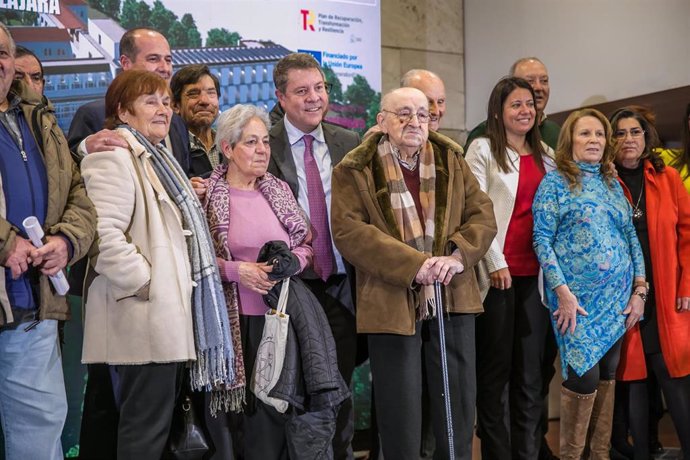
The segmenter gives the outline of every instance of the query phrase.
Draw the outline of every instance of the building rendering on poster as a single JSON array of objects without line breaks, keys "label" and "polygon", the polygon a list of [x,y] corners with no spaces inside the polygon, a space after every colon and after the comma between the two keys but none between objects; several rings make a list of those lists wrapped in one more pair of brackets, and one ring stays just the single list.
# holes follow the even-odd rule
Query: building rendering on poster
[{"label": "building rendering on poster", "polygon": [[0,18],[10,29],[16,42],[32,50],[43,62],[46,80],[45,93],[55,106],[59,124],[66,131],[77,108],[87,102],[103,97],[108,86],[119,70],[119,40],[126,29],[141,26],[157,29],[167,37],[171,45],[175,70],[192,63],[208,64],[221,80],[221,108],[226,109],[238,103],[250,103],[271,109],[276,101],[272,79],[273,66],[283,56],[294,51],[309,52],[322,64],[333,87],[328,120],[362,132],[373,122],[380,92],[380,6],[376,0],[318,0],[299,2],[284,0],[154,0],[0,0]]}]

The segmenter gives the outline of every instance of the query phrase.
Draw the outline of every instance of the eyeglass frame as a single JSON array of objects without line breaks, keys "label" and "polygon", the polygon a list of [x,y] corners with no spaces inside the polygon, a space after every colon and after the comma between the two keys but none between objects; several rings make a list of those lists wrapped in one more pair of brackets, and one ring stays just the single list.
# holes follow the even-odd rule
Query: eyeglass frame
[{"label": "eyeglass frame", "polygon": [[402,115],[398,112],[394,112],[386,109],[381,109],[381,112],[389,113],[395,115],[401,123],[410,123],[415,116],[419,122],[419,123],[426,124],[430,122],[431,115],[428,113],[421,113],[422,116],[428,118],[424,122],[420,117],[420,112],[412,112],[408,115]]}]

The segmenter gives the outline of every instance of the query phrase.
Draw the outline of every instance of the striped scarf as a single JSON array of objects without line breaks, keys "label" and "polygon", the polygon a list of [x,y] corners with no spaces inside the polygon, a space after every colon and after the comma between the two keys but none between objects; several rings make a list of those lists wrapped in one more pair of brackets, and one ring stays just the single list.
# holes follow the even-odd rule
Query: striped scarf
[{"label": "striped scarf", "polygon": [[[424,219],[424,228],[422,228],[420,217],[417,212],[413,198],[406,185],[399,163],[398,156],[387,136],[383,136],[377,147],[377,151],[383,165],[383,169],[391,199],[391,205],[399,233],[406,244],[431,257],[433,248],[435,225],[435,181],[436,175],[433,148],[428,141],[420,152],[419,163],[420,191],[419,196]],[[422,296],[417,311],[417,320],[427,319],[435,316],[436,310],[433,285],[423,287],[421,292]]]},{"label": "striped scarf", "polygon": [[244,396],[244,385],[241,390],[234,385],[237,376],[234,371],[234,364],[238,360],[229,333],[229,321],[220,278],[216,263],[215,253],[204,213],[189,181],[177,161],[161,144],[155,146],[133,128],[123,125],[122,127],[129,130],[146,149],[150,155],[150,161],[157,176],[169,196],[179,209],[187,238],[187,244],[194,285],[192,299],[192,315],[197,359],[191,366],[191,385],[194,390],[212,391],[210,411],[214,416],[218,410],[237,410],[241,407]]}]

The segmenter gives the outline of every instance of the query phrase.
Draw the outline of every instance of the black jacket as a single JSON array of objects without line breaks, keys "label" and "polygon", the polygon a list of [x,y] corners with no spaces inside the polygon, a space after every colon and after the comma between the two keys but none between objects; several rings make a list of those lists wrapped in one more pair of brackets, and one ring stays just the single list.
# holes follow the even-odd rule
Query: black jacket
[{"label": "black jacket", "polygon": [[[296,408],[306,411],[318,411],[330,407],[336,407],[350,396],[350,392],[338,369],[335,342],[323,308],[313,294],[299,278],[293,276],[290,281],[289,292],[286,311],[290,318],[285,360],[279,381],[269,393],[269,396],[287,401]],[[274,279],[280,279],[295,274],[299,265],[285,243],[280,241],[267,243],[260,252],[258,262],[272,261],[274,267],[270,277]],[[279,282],[263,299],[272,308],[276,308],[281,286]]]}]

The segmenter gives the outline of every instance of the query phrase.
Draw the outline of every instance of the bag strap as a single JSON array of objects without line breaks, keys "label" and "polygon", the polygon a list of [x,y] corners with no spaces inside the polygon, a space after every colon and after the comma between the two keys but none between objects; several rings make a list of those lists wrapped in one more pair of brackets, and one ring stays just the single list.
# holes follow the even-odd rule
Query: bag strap
[{"label": "bag strap", "polygon": [[289,290],[290,276],[282,280],[281,292],[280,293],[276,310],[277,314],[284,315],[286,311],[286,307]]}]

